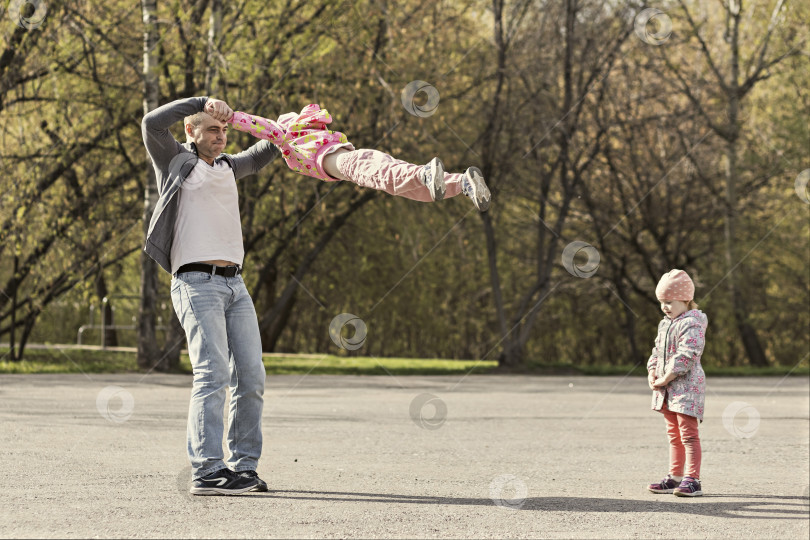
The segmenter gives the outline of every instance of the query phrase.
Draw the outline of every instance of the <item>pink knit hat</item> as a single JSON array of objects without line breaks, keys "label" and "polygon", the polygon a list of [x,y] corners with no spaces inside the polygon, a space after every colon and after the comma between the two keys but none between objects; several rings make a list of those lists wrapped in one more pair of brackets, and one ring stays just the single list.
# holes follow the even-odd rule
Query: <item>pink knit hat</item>
[{"label": "pink knit hat", "polygon": [[691,279],[684,270],[674,269],[662,276],[655,290],[656,296],[659,300],[677,300],[685,302],[693,300],[695,288]]}]

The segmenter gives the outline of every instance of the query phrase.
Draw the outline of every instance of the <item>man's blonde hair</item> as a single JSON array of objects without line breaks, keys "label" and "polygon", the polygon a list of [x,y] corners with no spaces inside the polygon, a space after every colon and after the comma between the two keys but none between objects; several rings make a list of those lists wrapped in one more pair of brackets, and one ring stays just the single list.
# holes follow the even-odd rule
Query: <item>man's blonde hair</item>
[{"label": "man's blonde hair", "polygon": [[187,138],[187,142],[191,141],[191,138],[188,132],[187,126],[190,125],[194,128],[198,127],[202,124],[203,120],[206,116],[211,116],[207,113],[202,111],[189,116],[184,118],[184,129]]}]

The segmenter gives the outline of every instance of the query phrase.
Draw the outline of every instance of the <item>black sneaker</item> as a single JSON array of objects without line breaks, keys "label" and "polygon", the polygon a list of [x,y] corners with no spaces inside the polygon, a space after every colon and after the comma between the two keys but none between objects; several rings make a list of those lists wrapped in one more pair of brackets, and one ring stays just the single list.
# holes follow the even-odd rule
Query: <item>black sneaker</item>
[{"label": "black sneaker", "polygon": [[229,469],[225,468],[193,481],[189,492],[194,495],[231,495],[244,493],[253,490],[258,484],[258,479],[245,477],[236,474]]},{"label": "black sneaker", "polygon": [[446,190],[444,179],[445,172],[443,163],[438,157],[434,157],[427,165],[425,165],[420,173],[420,179],[424,185],[428,188],[432,201],[438,201],[444,198]]},{"label": "black sneaker", "polygon": [[462,192],[470,198],[477,209],[481,212],[486,212],[490,205],[491,195],[489,188],[487,187],[481,170],[476,167],[470,167],[465,172],[462,181]]},{"label": "black sneaker", "polygon": [[254,470],[249,470],[247,471],[243,471],[236,473],[238,475],[244,478],[248,478],[250,479],[255,478],[259,483],[251,490],[258,492],[268,492],[268,487],[266,482],[259,478],[257,472]]}]

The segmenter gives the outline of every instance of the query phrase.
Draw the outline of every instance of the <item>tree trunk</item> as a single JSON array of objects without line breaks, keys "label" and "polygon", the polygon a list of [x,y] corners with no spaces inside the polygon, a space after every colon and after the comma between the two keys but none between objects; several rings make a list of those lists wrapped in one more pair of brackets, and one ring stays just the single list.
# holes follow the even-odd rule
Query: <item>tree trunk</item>
[{"label": "tree trunk", "polygon": [[99,303],[102,307],[101,312],[102,325],[105,329],[101,339],[103,347],[114,347],[118,345],[117,338],[117,334],[114,328],[114,317],[112,305],[109,299],[105,303],[103,299],[108,298],[108,291],[103,272],[103,266],[99,264],[99,269],[95,283],[96,293]]},{"label": "tree trunk", "polygon": [[[506,74],[506,46],[504,42],[503,23],[503,0],[493,0],[492,4],[493,20],[493,36],[497,49],[497,81],[487,125],[484,131],[482,139],[482,168],[486,178],[491,179],[492,172],[496,170],[494,162],[498,159],[495,153],[497,146],[497,136],[500,131],[500,117],[501,97],[505,82]],[[484,213],[480,215],[482,221],[486,242],[490,279],[493,290],[493,298],[501,341],[502,351],[498,357],[499,366],[513,367],[523,362],[520,352],[516,347],[515,341],[508,328],[499,273],[497,267],[497,247],[493,222],[489,213]]]},{"label": "tree trunk", "polygon": [[[736,140],[728,142],[726,156],[727,160],[726,173],[726,204],[724,233],[725,239],[725,256],[728,274],[727,278],[730,298],[737,328],[739,332],[744,349],[750,364],[754,366],[765,366],[769,365],[756,330],[749,321],[748,311],[745,306],[735,273],[742,268],[737,262],[738,258],[736,252],[736,188],[737,164]],[[734,104],[728,106],[733,109]]]},{"label": "tree trunk", "polygon": [[[15,351],[15,330],[16,322],[17,300],[17,289],[16,285],[12,292],[11,305],[10,338],[9,345],[9,357],[11,361],[20,361],[22,354]],[[13,274],[15,278],[18,271],[19,259],[16,245],[14,246],[13,269]]]},{"label": "tree trunk", "polygon": [[287,300],[286,305],[282,306],[281,311],[278,316],[273,319],[270,326],[266,327],[262,333],[262,338],[263,350],[275,351],[278,340],[282,332],[287,327],[294,307],[297,302],[298,295],[294,294]]},{"label": "tree trunk", "polygon": [[[275,261],[269,261],[265,260],[265,266],[259,269],[257,283],[254,289],[254,299],[261,305],[273,305],[276,295],[277,269],[276,271]],[[261,339],[263,351],[273,351],[271,344],[275,341],[272,338],[272,325],[261,331]]]},{"label": "tree trunk", "polygon": [[[373,190],[368,190],[352,202],[347,209],[333,218],[310,251],[306,253],[296,269],[295,273],[287,283],[285,287],[272,307],[263,313],[259,320],[260,332],[266,333],[271,326],[281,319],[284,311],[289,308],[299,284],[311,267],[314,262],[323,250],[352,214],[376,196],[377,192]],[[276,332],[280,333],[283,327]]]},{"label": "tree trunk", "polygon": [[507,324],[499,273],[497,267],[497,248],[494,229],[491,216],[487,212],[480,215],[482,221],[486,243],[488,264],[497,320],[503,348],[502,352],[497,359],[500,366],[514,366],[520,363],[521,359],[516,355]]},{"label": "tree trunk", "polygon": [[629,298],[621,281],[621,277],[617,276],[613,281],[617,289],[616,293],[622,301],[624,308],[624,322],[623,326],[630,349],[630,363],[635,366],[641,364],[645,359],[639,350],[636,340],[636,322],[637,316],[632,310],[629,305]]},{"label": "tree trunk", "polygon": [[209,23],[206,74],[205,83],[206,95],[210,96],[215,94],[215,80],[218,75],[219,53],[217,45],[217,39],[221,33],[222,13],[222,0],[211,0],[211,7]]},{"label": "tree trunk", "polygon": [[767,366],[768,362],[755,329],[749,322],[748,311],[744,305],[735,272],[742,269],[738,262],[736,251],[736,224],[737,202],[736,186],[738,173],[738,153],[737,146],[741,127],[739,123],[740,90],[739,75],[739,10],[735,13],[730,11],[731,21],[730,43],[731,53],[731,83],[728,93],[728,126],[726,142],[726,166],[725,170],[726,188],[725,221],[724,231],[725,241],[725,256],[727,267],[729,293],[736,324],[750,364],[754,366]]},{"label": "tree trunk", "polygon": [[38,317],[41,312],[39,309],[29,313],[26,319],[22,334],[17,347],[17,360],[21,360],[28,340]]},{"label": "tree trunk", "polygon": [[[160,351],[157,345],[155,328],[156,322],[157,280],[158,264],[142,250],[140,257],[141,270],[140,281],[141,286],[138,318],[137,363],[139,368],[148,369],[159,360]],[[142,0],[143,19],[145,24],[144,37],[144,64],[143,68],[144,84],[144,115],[158,106],[159,89],[158,84],[158,63],[156,55],[156,47],[158,40],[157,20],[156,16],[157,0]],[[155,171],[150,162],[146,177],[144,195],[143,228],[145,239],[157,199]]]},{"label": "tree trunk", "polygon": [[180,360],[180,353],[186,338],[185,333],[173,309],[167,322],[166,339],[164,347],[162,351],[161,358],[156,368],[158,371],[169,372],[175,372],[179,370]]}]

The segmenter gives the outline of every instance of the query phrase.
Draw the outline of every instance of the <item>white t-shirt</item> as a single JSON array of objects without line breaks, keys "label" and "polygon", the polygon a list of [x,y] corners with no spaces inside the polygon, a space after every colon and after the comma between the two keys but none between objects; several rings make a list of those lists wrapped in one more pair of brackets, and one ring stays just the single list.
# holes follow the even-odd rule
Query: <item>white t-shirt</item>
[{"label": "white t-shirt", "polygon": [[200,158],[197,164],[182,185],[178,193],[178,214],[175,222],[171,256],[172,274],[176,273],[177,269],[184,264],[209,260],[224,260],[231,261],[241,266],[243,262],[244,252],[238,203],[238,194],[234,174],[229,165],[223,159],[212,166]]}]

